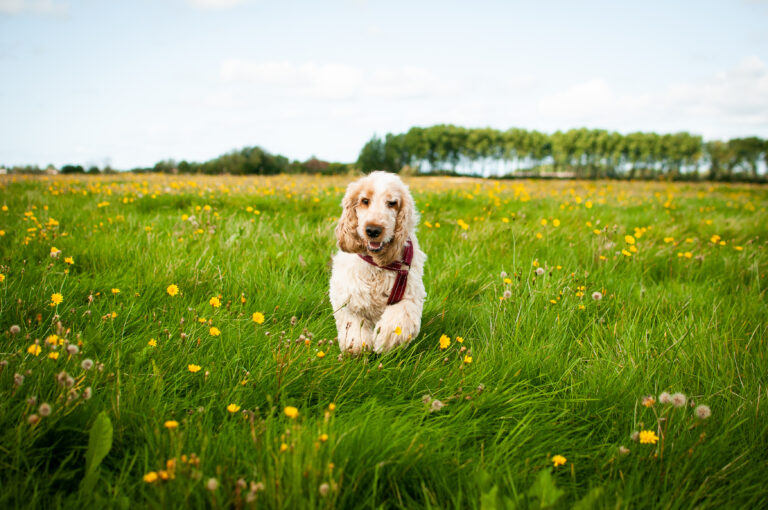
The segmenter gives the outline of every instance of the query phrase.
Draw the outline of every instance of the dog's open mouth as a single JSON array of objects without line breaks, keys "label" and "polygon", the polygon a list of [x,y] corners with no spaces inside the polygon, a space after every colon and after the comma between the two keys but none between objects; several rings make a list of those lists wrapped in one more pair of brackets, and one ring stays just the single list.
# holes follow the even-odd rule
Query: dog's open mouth
[{"label": "dog's open mouth", "polygon": [[383,243],[379,242],[372,241],[368,241],[368,250],[372,252],[380,252],[383,246]]}]

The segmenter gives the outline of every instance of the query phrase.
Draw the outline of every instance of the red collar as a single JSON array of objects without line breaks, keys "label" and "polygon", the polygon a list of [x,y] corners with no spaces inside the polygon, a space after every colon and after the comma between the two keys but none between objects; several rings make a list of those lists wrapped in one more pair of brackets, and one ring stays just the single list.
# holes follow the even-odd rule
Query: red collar
[{"label": "red collar", "polygon": [[371,256],[358,254],[358,256],[370,264],[380,268],[397,272],[397,276],[388,300],[387,305],[396,304],[402,300],[406,287],[408,274],[414,253],[413,246],[409,238],[405,243],[401,260],[385,266],[380,266],[376,264]]}]

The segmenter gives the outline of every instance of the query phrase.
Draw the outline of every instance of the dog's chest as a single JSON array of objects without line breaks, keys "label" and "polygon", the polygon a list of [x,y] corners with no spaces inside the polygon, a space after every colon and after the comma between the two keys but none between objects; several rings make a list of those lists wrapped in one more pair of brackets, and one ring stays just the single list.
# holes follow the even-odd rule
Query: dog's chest
[{"label": "dog's chest", "polygon": [[352,287],[350,290],[349,308],[355,313],[365,316],[370,319],[375,321],[383,312],[387,305],[387,301],[395,281],[395,273],[387,270],[375,267],[364,262],[368,267],[360,268],[356,275],[358,285]]}]

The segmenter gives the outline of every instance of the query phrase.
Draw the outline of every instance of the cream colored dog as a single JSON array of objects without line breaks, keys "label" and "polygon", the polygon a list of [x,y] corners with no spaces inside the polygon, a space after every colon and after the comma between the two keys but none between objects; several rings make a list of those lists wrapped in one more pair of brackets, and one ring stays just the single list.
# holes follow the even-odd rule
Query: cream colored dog
[{"label": "cream colored dog", "polygon": [[396,174],[378,171],[349,184],[342,202],[343,211],[335,231],[340,251],[334,256],[330,287],[330,297],[337,326],[339,347],[344,351],[356,353],[369,348],[381,353],[409,341],[419,334],[423,305],[426,295],[422,278],[426,256],[419,248],[415,232],[418,215],[408,188]]}]

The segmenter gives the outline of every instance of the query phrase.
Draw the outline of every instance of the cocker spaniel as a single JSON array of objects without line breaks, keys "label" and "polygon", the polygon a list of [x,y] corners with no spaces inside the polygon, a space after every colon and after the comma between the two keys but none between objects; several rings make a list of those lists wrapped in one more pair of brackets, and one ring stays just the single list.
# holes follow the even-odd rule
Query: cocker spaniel
[{"label": "cocker spaniel", "polygon": [[338,332],[338,343],[342,351],[357,353],[367,349],[383,352],[410,341],[419,334],[423,305],[426,295],[422,277],[426,255],[420,249],[415,233],[418,216],[413,199],[407,187],[396,174],[377,171],[350,184],[342,201],[343,211],[335,231],[340,251],[334,256],[330,287],[330,296]]}]

